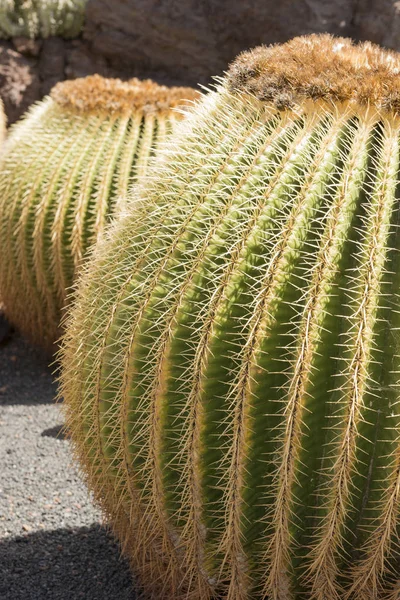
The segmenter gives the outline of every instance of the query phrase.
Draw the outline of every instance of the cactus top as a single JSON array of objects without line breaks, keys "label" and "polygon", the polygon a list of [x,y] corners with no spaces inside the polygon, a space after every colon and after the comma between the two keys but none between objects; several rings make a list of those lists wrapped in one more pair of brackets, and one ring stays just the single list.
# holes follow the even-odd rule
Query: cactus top
[{"label": "cactus top", "polygon": [[160,85],[149,79],[144,81],[134,78],[128,81],[117,79],[105,78],[99,75],[95,75],[59,83],[51,90],[51,97],[60,106],[83,113],[106,111],[113,114],[140,112],[146,113],[159,113],[168,111],[195,99],[199,96],[199,92],[191,88],[183,87],[169,87]]},{"label": "cactus top", "polygon": [[232,64],[228,72],[228,88],[234,92],[246,92],[262,101],[273,103],[279,109],[293,108],[308,99],[315,100],[320,99],[335,103],[349,101],[359,105],[373,105],[379,110],[400,113],[400,57],[398,53],[385,50],[369,42],[355,44],[349,39],[315,34],[295,38],[286,43],[267,47],[261,46],[241,54]]}]

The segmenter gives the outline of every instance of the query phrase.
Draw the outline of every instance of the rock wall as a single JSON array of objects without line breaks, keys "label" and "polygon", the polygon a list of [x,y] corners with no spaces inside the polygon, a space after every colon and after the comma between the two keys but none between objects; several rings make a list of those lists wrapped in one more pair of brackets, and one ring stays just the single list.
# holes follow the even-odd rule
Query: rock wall
[{"label": "rock wall", "polygon": [[284,41],[299,34],[327,31],[339,35],[351,35],[355,0],[254,0],[141,0],[88,0],[85,36],[95,53],[104,56],[113,65],[129,67],[132,62],[146,70],[159,70],[190,84],[205,83],[211,75],[221,74],[231,60],[241,51],[263,43],[267,44]]},{"label": "rock wall", "polygon": [[104,75],[128,78],[133,76],[151,77],[163,83],[190,85],[209,83],[213,75],[221,75],[229,63],[239,52],[262,43],[267,44],[281,42],[295,36],[312,32],[328,32],[361,40],[369,39],[384,46],[400,50],[400,1],[387,0],[279,0],[89,0],[86,11],[86,24],[80,38],[71,41],[55,38],[34,41],[20,38],[0,43],[0,96],[4,99],[9,122],[14,122],[31,103],[43,97],[57,81],[99,72]]},{"label": "rock wall", "polygon": [[[65,79],[83,76],[97,72],[111,76],[117,76],[116,70],[108,69],[105,57],[95,55],[89,50],[88,43],[81,39],[69,41],[56,37],[40,40],[32,40],[25,38],[20,37],[0,42],[0,97],[3,99],[9,125],[15,122],[33,102],[43,98],[57,82]],[[122,76],[130,76],[122,72]]]}]

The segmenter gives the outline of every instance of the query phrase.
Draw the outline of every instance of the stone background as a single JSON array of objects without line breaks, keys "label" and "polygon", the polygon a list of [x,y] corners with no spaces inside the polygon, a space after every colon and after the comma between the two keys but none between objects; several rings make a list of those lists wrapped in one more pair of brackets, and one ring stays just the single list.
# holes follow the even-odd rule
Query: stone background
[{"label": "stone background", "polygon": [[43,97],[58,80],[78,77],[97,72],[109,76],[128,78],[133,76],[150,77],[162,82],[192,85],[209,83],[213,75],[220,75],[235,56],[241,51],[261,43],[267,44],[285,41],[293,36],[314,32],[324,32],[352,37],[357,40],[370,40],[387,47],[400,50],[400,1],[394,0],[89,0],[86,12],[86,25],[79,39],[71,40],[55,38],[33,41],[21,38],[0,42],[0,96],[4,99],[9,122],[14,122],[31,103]]}]

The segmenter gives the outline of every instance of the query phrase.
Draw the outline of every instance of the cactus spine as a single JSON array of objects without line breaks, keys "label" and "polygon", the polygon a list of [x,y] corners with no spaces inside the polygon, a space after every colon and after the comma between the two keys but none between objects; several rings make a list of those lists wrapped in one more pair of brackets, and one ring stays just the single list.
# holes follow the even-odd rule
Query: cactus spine
[{"label": "cactus spine", "polygon": [[1,0],[0,13],[0,38],[8,38],[17,36],[36,37],[62,36],[68,38],[79,36],[82,29],[84,20],[84,13],[87,0]]},{"label": "cactus spine", "polygon": [[74,445],[91,487],[110,518],[144,586],[153,598],[251,600],[374,600],[395,597],[400,482],[399,313],[400,266],[399,151],[400,138],[398,56],[367,43],[356,47],[349,40],[310,35],[272,48],[261,48],[238,57],[216,91],[209,94],[180,127],[172,147],[161,154],[146,185],[136,192],[132,212],[113,226],[82,278],[63,349],[62,389]]},{"label": "cactus spine", "polygon": [[169,88],[150,82],[109,80],[93,75],[87,78],[58,84],[46,99],[32,108],[24,119],[14,127],[5,146],[0,178],[0,290],[6,313],[10,320],[37,343],[51,345],[58,336],[61,311],[66,302],[67,290],[74,283],[75,275],[88,251],[112,216],[123,207],[128,187],[143,178],[152,155],[172,130],[180,116],[173,108],[198,94],[189,88]]}]

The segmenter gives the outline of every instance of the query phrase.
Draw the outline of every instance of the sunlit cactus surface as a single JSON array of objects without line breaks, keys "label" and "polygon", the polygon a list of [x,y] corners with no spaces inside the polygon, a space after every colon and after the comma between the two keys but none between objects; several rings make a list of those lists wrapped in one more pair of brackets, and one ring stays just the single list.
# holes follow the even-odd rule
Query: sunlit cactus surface
[{"label": "sunlit cactus surface", "polygon": [[21,36],[32,38],[39,37],[60,36],[69,38],[78,36],[82,29],[84,21],[84,12],[88,0],[0,0],[0,38],[7,38]]},{"label": "sunlit cactus surface", "polygon": [[129,187],[145,176],[148,165],[160,144],[171,132],[182,115],[178,108],[199,94],[190,88],[169,88],[150,81],[104,79],[98,75],[58,84],[47,98],[30,109],[25,118],[14,126],[5,145],[3,159],[0,164],[0,292],[8,318],[35,342],[49,347],[58,338],[61,312],[80,265],[112,216],[122,210]]},{"label": "sunlit cactus surface", "polygon": [[259,48],[238,57],[219,86],[196,106],[156,165],[147,184],[136,192],[130,214],[113,227],[82,278],[64,347],[62,386],[72,438],[89,484],[108,515],[149,597],[176,600],[378,600],[399,598],[400,390],[400,204],[399,200],[400,56],[367,43],[355,47],[349,40],[323,36],[299,37],[284,45]]}]

